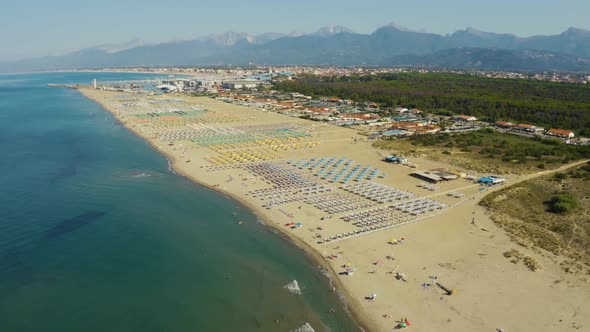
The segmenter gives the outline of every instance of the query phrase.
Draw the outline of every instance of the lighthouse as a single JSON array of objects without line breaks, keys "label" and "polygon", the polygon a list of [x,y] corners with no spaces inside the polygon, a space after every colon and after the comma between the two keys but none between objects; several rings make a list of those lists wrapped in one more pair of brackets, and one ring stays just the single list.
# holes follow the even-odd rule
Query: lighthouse
[{"label": "lighthouse", "polygon": [[93,85],[94,89],[97,89],[97,82],[95,78],[93,80]]}]

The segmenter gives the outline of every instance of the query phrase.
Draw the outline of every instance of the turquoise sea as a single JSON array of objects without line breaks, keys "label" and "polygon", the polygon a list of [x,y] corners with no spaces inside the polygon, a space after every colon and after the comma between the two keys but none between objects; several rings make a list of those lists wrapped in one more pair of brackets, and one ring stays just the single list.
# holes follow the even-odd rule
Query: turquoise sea
[{"label": "turquoise sea", "polygon": [[[47,87],[46,83],[89,84],[94,76],[99,81],[133,80],[155,77],[141,74],[44,73],[0,76],[0,332],[36,331],[50,332],[131,331],[293,331],[307,322],[317,331],[358,331],[339,299],[329,291],[329,281],[300,250],[259,223],[254,215],[232,200],[172,173],[165,158],[123,127],[106,111],[74,90]],[[301,295],[294,294],[283,286],[296,279],[301,289]]]}]

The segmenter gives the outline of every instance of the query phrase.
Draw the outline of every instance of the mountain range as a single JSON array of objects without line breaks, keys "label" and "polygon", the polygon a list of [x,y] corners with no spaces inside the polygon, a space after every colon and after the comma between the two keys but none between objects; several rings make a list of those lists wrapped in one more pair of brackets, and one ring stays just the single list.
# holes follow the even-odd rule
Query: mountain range
[{"label": "mountain range", "polygon": [[7,72],[137,66],[205,65],[366,65],[393,66],[397,65],[444,68],[525,71],[563,71],[590,72],[590,31],[572,28],[556,35],[521,37],[511,34],[500,34],[480,31],[474,28],[469,28],[446,35],[411,30],[392,23],[381,27],[369,34],[356,33],[342,26],[327,27],[310,34],[293,33],[289,34],[271,33],[256,35],[232,32],[186,40],[174,41],[150,45],[137,40],[121,45],[106,44],[58,56],[43,57],[9,62],[0,62],[0,72]]}]

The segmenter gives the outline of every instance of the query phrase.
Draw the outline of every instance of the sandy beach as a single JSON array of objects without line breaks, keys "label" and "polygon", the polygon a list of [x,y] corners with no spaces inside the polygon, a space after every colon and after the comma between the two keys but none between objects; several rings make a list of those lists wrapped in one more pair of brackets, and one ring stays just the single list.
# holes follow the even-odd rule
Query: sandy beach
[{"label": "sandy beach", "polygon": [[[269,226],[295,242],[331,273],[337,291],[342,293],[355,319],[368,331],[392,331],[405,317],[410,323],[409,330],[424,331],[578,331],[590,329],[590,282],[564,273],[550,254],[519,246],[494,224],[478,202],[486,194],[498,188],[482,191],[480,186],[463,178],[426,187],[423,180],[410,176],[413,168],[381,161],[387,152],[375,150],[368,141],[353,130],[225,103],[208,98],[171,95],[153,96],[80,88],[83,95],[99,103],[127,127],[168,157],[175,171],[201,184],[223,193],[246,205]],[[533,272],[522,264],[513,264],[502,253],[515,248],[538,261],[542,269]],[[423,159],[411,158],[419,170],[445,168],[478,177],[485,175]],[[509,184],[529,178],[523,177],[508,177]],[[451,296],[443,287],[453,291]]]}]

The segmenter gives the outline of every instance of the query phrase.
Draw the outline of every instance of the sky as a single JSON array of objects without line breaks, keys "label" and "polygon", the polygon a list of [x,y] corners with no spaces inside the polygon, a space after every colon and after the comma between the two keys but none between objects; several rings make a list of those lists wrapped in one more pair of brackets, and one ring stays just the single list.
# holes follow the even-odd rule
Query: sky
[{"label": "sky", "polygon": [[312,32],[326,26],[341,25],[360,33],[370,33],[379,27],[392,22],[410,29],[445,34],[470,27],[485,31],[503,33],[513,33],[520,36],[559,34],[571,26],[590,30],[590,0],[337,0],[292,0],[288,1],[254,0],[157,0],[96,0],[91,2],[76,0],[20,0],[3,2],[0,12],[0,61],[13,60],[50,55],[58,55],[77,50],[104,44],[120,44],[136,39],[151,43],[194,38],[200,36],[228,31],[243,32],[255,34],[267,32]]}]

